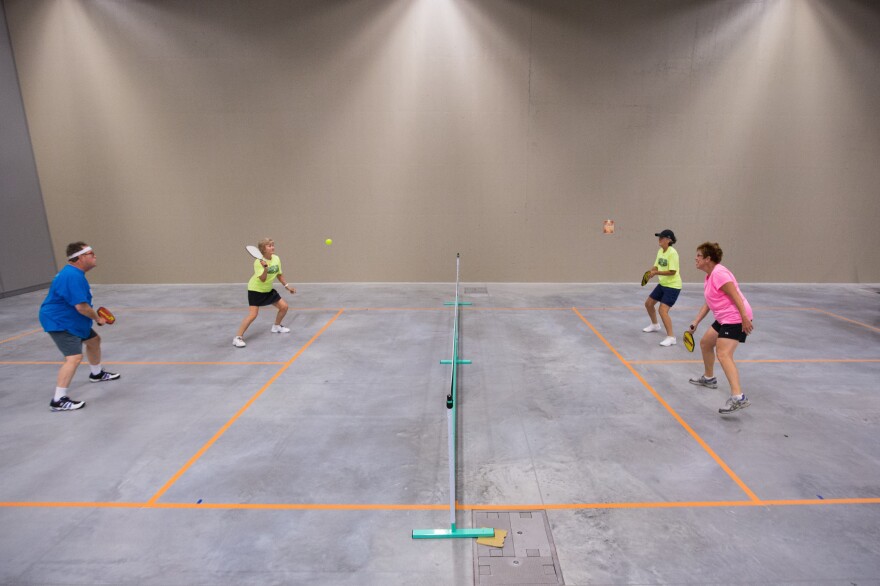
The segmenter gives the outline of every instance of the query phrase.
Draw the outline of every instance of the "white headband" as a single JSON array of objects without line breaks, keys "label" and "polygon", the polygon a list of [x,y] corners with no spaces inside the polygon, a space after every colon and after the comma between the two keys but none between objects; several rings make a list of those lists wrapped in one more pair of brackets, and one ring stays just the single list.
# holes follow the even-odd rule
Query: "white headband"
[{"label": "white headband", "polygon": [[84,254],[92,251],[92,248],[90,246],[86,246],[86,247],[72,255],[68,257],[68,260],[72,260]]}]

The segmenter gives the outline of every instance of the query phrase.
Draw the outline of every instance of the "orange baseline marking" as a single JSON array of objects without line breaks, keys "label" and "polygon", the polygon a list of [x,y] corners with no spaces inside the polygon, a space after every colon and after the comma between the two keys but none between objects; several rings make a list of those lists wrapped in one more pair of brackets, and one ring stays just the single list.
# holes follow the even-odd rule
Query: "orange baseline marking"
[{"label": "orange baseline marking", "polygon": [[[116,313],[135,312],[236,312],[240,312],[247,308],[237,307],[128,307],[124,308],[115,308]],[[304,312],[337,311],[344,308],[328,308],[318,307],[314,308],[304,307],[291,308],[291,311]]]},{"label": "orange baseline marking", "polygon": [[215,434],[210,440],[203,445],[201,449],[186,462],[183,467],[174,474],[153,496],[147,503],[152,505],[194,464],[269,387],[293,364],[314,341],[318,339],[345,310],[340,309],[309,341],[269,379]]},{"label": "orange baseline marking", "polygon": [[[278,510],[308,510],[329,511],[368,510],[389,511],[448,510],[448,504],[369,504],[341,503],[164,503],[138,502],[82,502],[63,501],[59,502],[0,502],[0,508],[108,508],[131,509],[199,509]],[[788,506],[867,505],[880,505],[880,498],[829,498],[825,499],[774,499],[759,501],[750,500],[740,501],[694,501],[607,503],[550,503],[528,504],[456,504],[457,510],[573,510],[596,509],[645,509]]]},{"label": "orange baseline marking", "polygon": [[679,423],[701,446],[753,501],[757,503],[762,502],[751,490],[688,424],[677,413],[637,371],[620,354],[598,331],[576,308],[571,308],[578,316],[609,349],[634,375]]},{"label": "orange baseline marking", "polygon": [[[459,308],[464,311],[569,311],[568,307],[481,307],[463,306]],[[425,308],[417,307],[368,307],[346,308],[346,311],[450,311],[455,308],[451,306],[443,307],[429,307]]]},{"label": "orange baseline marking", "polygon": [[[112,365],[279,365],[286,364],[282,361],[231,361],[227,362],[213,361],[107,361],[102,361],[103,364]],[[0,361],[0,365],[62,365],[61,361]],[[83,362],[81,366],[88,366],[88,362]]]},{"label": "orange baseline marking", "polygon": [[688,508],[733,507],[826,505],[839,504],[880,504],[880,498],[841,498],[839,499],[798,499],[786,500],[782,499],[737,501],[700,501],[678,502],[643,502],[621,503],[578,503],[512,504],[502,505],[480,504],[467,505],[461,504],[456,508],[463,510],[543,510],[618,509]]},{"label": "orange baseline marking", "polygon": [[221,509],[292,510],[423,510],[448,510],[448,505],[404,504],[376,504],[332,503],[321,504],[301,503],[203,503],[198,504],[190,503],[163,503],[154,505],[160,508],[194,508],[203,507]]},{"label": "orange baseline marking", "polygon": [[[873,363],[880,362],[880,359],[737,359],[736,363]],[[688,363],[695,363],[702,364],[702,360],[695,360],[691,359],[687,360],[632,360],[628,362],[631,364],[665,364]]]}]

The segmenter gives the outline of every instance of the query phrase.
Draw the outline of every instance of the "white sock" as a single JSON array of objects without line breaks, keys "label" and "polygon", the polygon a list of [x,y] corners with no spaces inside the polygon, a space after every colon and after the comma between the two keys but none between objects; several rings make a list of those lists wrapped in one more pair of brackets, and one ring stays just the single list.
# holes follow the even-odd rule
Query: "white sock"
[{"label": "white sock", "polygon": [[59,401],[62,397],[66,396],[68,388],[56,387],[55,392],[54,400],[55,402]]},{"label": "white sock", "polygon": [[744,394],[740,394],[738,395],[733,395],[733,398],[737,400],[741,400],[744,398]]},{"label": "white sock", "polygon": [[100,374],[103,370],[101,363],[96,365],[92,364],[91,366],[90,364],[91,374],[96,375]]}]

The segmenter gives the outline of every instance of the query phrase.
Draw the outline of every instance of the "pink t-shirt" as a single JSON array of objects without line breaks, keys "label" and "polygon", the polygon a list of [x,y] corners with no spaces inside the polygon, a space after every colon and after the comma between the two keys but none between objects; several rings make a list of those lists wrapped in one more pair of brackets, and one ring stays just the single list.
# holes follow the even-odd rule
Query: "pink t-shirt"
[{"label": "pink t-shirt", "polygon": [[732,282],[743,301],[744,307],[749,320],[753,320],[753,312],[748,302],[740,290],[737,282],[732,272],[721,264],[717,264],[711,273],[707,275],[704,285],[704,291],[706,302],[718,322],[722,324],[734,324],[742,322],[742,317],[732,299],[720,289],[725,283]]}]

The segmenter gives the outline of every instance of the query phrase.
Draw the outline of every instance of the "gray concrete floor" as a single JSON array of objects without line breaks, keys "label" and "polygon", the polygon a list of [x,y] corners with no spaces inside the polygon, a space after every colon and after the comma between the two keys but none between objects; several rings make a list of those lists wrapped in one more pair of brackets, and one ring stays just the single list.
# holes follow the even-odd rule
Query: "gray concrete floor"
[{"label": "gray concrete floor", "polygon": [[[102,328],[105,366],[123,374],[120,381],[90,385],[82,366],[70,394],[89,403],[78,412],[52,413],[48,407],[60,358],[49,337],[38,330],[37,313],[44,290],[0,301],[0,584],[378,584],[466,585],[475,583],[470,540],[412,540],[412,529],[448,528],[446,400],[451,342],[453,284],[301,284],[287,319],[291,334],[270,334],[271,313],[265,310],[248,332],[245,350],[230,345],[247,299],[242,285],[94,286],[95,303],[116,310],[118,323]],[[702,369],[698,354],[658,346],[662,334],[643,334],[645,289],[635,285],[466,283],[489,288],[487,295],[467,295],[473,306],[462,311],[460,357],[474,362],[460,367],[458,526],[470,527],[474,509],[546,509],[566,584],[880,584],[880,288],[866,285],[742,285],[756,312],[756,332],[737,352],[742,381],[753,406],[732,417],[718,416],[729,387],[710,390],[687,384]],[[689,284],[672,313],[677,332],[684,330],[701,302],[701,286]]]}]

